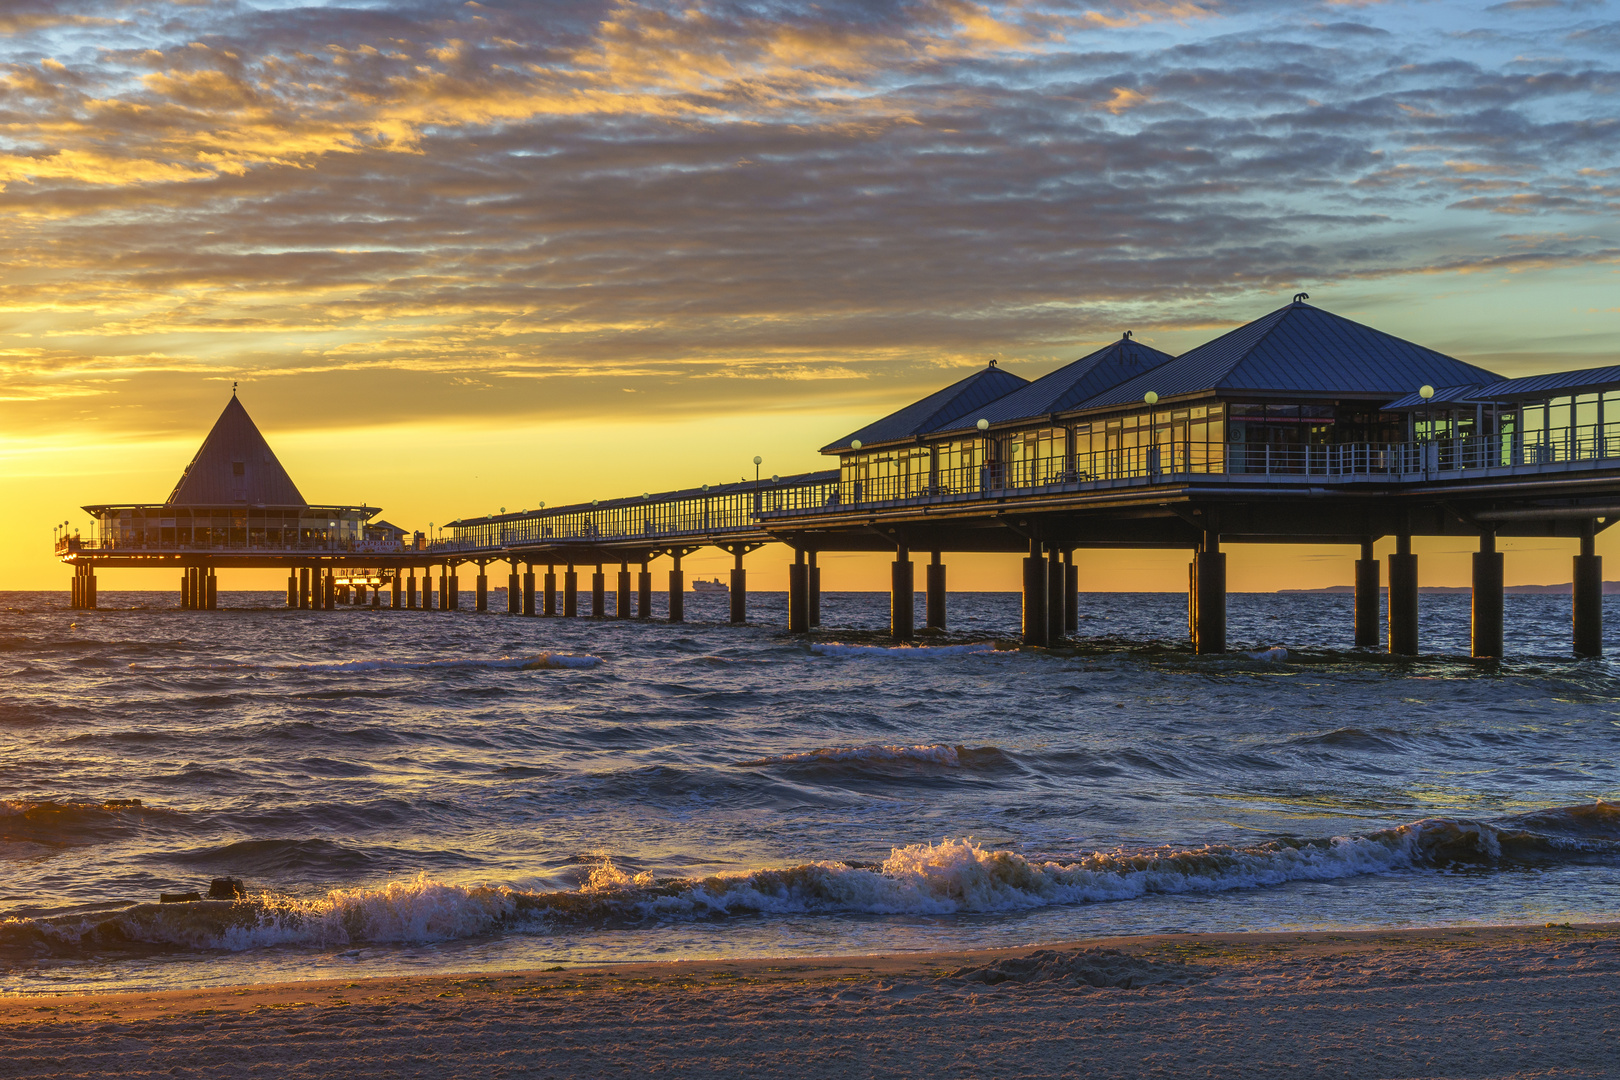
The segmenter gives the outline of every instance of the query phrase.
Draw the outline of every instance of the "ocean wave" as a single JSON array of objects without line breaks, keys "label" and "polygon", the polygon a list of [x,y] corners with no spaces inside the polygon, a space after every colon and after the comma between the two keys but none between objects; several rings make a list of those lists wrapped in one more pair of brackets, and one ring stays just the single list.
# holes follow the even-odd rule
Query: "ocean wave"
[{"label": "ocean wave", "polygon": [[610,861],[598,862],[578,889],[544,892],[442,883],[423,875],[373,888],[340,889],[310,900],[264,895],[240,901],[137,905],[117,913],[0,920],[0,963],[40,962],[68,956],[174,949],[235,951],[281,945],[327,948],[390,943],[424,943],[561,927],[606,928],[662,921],[801,914],[954,915],[1017,911],[1056,905],[1128,901],[1150,895],[1220,892],[1464,864],[1484,865],[1620,855],[1620,804],[1601,803],[1520,814],[1495,823],[1431,817],[1359,836],[1274,840],[1253,844],[1105,851],[1076,856],[1030,856],[961,839],[895,848],[881,864],[818,861],[785,868],[727,872],[699,878],[663,878],[620,870]]},{"label": "ocean wave", "polygon": [[[527,670],[564,669],[588,669],[600,666],[605,662],[601,656],[542,652],[529,656],[486,658],[453,658],[433,660],[406,661],[379,659],[364,659],[293,664],[269,664],[224,661],[192,666],[215,670],[265,670],[312,673],[329,673],[455,669]],[[168,670],[131,664],[132,670]]]},{"label": "ocean wave", "polygon": [[24,856],[31,848],[46,849],[95,844],[124,834],[133,826],[150,822],[160,816],[175,816],[173,811],[145,806],[140,799],[116,799],[100,801],[0,799],[0,845],[8,845],[5,849]]},{"label": "ocean wave", "polygon": [[825,656],[916,659],[987,653],[995,652],[995,646],[991,643],[932,646],[870,646],[833,643],[813,643],[808,647],[812,653]]},{"label": "ocean wave", "polygon": [[363,660],[278,666],[277,670],[312,672],[332,671],[417,670],[476,668],[503,670],[583,669],[597,667],[604,663],[602,658],[592,655],[578,655],[542,652],[531,656],[507,657],[480,659],[458,658],[417,661]]},{"label": "ocean wave", "polygon": [[914,746],[880,745],[857,747],[832,747],[765,757],[737,763],[741,767],[763,767],[799,764],[827,764],[851,762],[868,763],[918,763],[956,768],[961,764],[959,752],[967,748],[940,744],[927,744]]}]

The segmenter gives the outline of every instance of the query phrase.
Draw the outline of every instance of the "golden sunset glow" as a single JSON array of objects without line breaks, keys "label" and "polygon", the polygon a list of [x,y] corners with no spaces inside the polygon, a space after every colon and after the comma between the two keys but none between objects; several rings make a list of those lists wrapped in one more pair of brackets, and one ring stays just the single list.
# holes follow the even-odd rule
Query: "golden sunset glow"
[{"label": "golden sunset glow", "polygon": [[[0,463],[0,494],[12,510],[0,540],[10,588],[63,589],[67,575],[47,546],[54,523],[87,529],[82,503],[163,499],[237,382],[256,421],[310,499],[373,504],[410,529],[478,513],[750,477],[755,453],[782,474],[826,467],[815,448],[995,358],[1031,378],[1134,329],[1137,339],[1176,354],[1275,307],[1300,288],[1328,309],[1508,375],[1610,363],[1619,331],[1614,28],[1570,5],[1264,5],[934,1],[870,5],[442,2],[365,5],[20,0],[0,15]],[[1233,590],[1348,584],[1352,554],[1330,549],[1238,547],[1231,553]],[[1082,589],[1180,589],[1185,553],[1109,551],[1082,561]],[[1569,542],[1509,541],[1509,582],[1569,581]],[[1015,559],[964,555],[953,562],[952,588],[1017,588]],[[827,589],[888,587],[884,558],[827,556]],[[1422,545],[1426,584],[1466,584],[1468,545]],[[780,551],[752,556],[762,588],[780,588]],[[107,588],[168,588],[136,571],[109,571]],[[227,587],[274,586],[275,572],[228,573]],[[712,550],[688,563],[703,575],[730,564]],[[1555,47],[1529,53],[1514,35],[1532,31]]]}]

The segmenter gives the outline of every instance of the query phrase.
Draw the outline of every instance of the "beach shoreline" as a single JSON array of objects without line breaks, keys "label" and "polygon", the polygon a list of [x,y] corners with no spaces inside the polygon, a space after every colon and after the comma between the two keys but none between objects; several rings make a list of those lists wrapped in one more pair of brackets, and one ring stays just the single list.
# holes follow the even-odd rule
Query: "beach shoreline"
[{"label": "beach shoreline", "polygon": [[[0,1076],[206,1075],[228,1067],[235,1075],[460,1077],[566,1072],[588,1075],[667,1071],[715,1076],[1064,1075],[1245,1076],[1308,1072],[1349,1076],[1613,1076],[1613,1039],[1620,1021],[1620,923],[1334,931],[1144,935],[1001,949],[851,957],[668,961],[526,971],[361,978],[133,993],[45,994],[0,998]],[[994,1055],[985,1057],[984,1032],[998,1032]]]}]

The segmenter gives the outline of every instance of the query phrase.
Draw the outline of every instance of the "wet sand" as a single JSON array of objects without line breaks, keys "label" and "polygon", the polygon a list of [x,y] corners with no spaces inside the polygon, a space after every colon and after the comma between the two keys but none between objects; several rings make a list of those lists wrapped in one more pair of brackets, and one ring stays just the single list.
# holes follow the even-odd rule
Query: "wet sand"
[{"label": "wet sand", "polygon": [[695,1077],[1132,1076],[1177,1077],[1615,1077],[1620,1067],[1620,924],[1556,926],[1268,934],[1162,935],[992,951],[851,958],[681,962],[528,972],[350,980],[130,994],[0,998],[0,1077],[461,1077],[690,1075]]}]

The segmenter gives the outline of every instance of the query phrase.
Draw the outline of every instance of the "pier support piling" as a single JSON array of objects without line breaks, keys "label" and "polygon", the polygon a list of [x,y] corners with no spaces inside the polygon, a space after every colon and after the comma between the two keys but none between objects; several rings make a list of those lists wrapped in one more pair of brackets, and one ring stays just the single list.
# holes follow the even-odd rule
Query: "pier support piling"
[{"label": "pier support piling", "polygon": [[809,623],[812,628],[821,626],[821,588],[820,569],[817,563],[817,551],[813,548],[807,550],[807,565],[809,602],[808,600]]},{"label": "pier support piling", "polygon": [[488,581],[485,564],[479,563],[475,583],[475,611],[484,612],[488,610]]},{"label": "pier support piling", "polygon": [[1500,659],[1504,654],[1504,555],[1495,548],[1495,532],[1485,531],[1480,534],[1479,551],[1473,554],[1471,652],[1476,657]]},{"label": "pier support piling", "polygon": [[942,560],[942,553],[936,550],[931,553],[931,560],[925,571],[925,624],[928,628],[943,631],[947,628],[947,572]]},{"label": "pier support piling", "polygon": [[335,609],[335,572],[329,567],[324,574],[323,597],[323,606],[324,610],[330,611]]},{"label": "pier support piling", "polygon": [[412,566],[408,571],[405,587],[405,609],[414,611],[417,607],[417,584],[414,569]]},{"label": "pier support piling", "polygon": [[668,587],[668,621],[672,623],[684,623],[684,574],[681,568],[681,552],[677,548],[672,554],[672,567],[669,572]]},{"label": "pier support piling", "polygon": [[648,560],[642,560],[637,577],[637,618],[644,620],[649,619],[651,615],[652,579]]},{"label": "pier support piling", "polygon": [[732,549],[734,564],[730,574],[730,622],[734,624],[747,623],[747,597],[746,570],[743,563],[745,550],[741,547]]},{"label": "pier support piling", "polygon": [[1419,650],[1418,629],[1418,557],[1411,552],[1411,534],[1397,534],[1397,551],[1389,557],[1388,620],[1389,652],[1394,655],[1416,656]]},{"label": "pier support piling", "polygon": [[543,580],[543,614],[547,617],[555,617],[557,613],[557,583],[553,564],[548,564]]},{"label": "pier support piling", "polygon": [[1065,634],[1078,636],[1078,569],[1074,561],[1074,549],[1070,548],[1064,551],[1064,575],[1065,579],[1064,600],[1064,622]]},{"label": "pier support piling", "polygon": [[1354,643],[1356,647],[1377,647],[1380,642],[1379,614],[1380,564],[1374,557],[1374,537],[1368,536],[1361,541],[1361,558],[1355,563],[1354,594]]},{"label": "pier support piling", "polygon": [[507,601],[507,612],[511,615],[521,614],[523,610],[523,598],[517,561],[510,561],[510,572],[508,576]]},{"label": "pier support piling", "polygon": [[808,597],[809,589],[809,581],[808,570],[803,549],[796,549],[795,560],[789,567],[788,600],[788,629],[790,633],[803,634],[809,631]]},{"label": "pier support piling", "polygon": [[1048,588],[1047,606],[1048,638],[1049,645],[1058,645],[1065,639],[1064,619],[1065,615],[1065,603],[1064,594],[1066,579],[1060,548],[1054,544],[1048,544],[1047,584]]},{"label": "pier support piling", "polygon": [[532,617],[536,615],[535,576],[532,563],[529,563],[524,573],[523,578],[522,614],[527,617]]},{"label": "pier support piling", "polygon": [[596,564],[592,577],[592,618],[604,618],[606,613],[605,600],[605,576],[601,564]]},{"label": "pier support piling", "polygon": [[299,578],[297,607],[302,610],[310,609],[310,567],[299,567],[297,573]]},{"label": "pier support piling", "polygon": [[450,592],[450,571],[447,563],[441,569],[439,577],[438,611],[447,611],[451,609]]},{"label": "pier support piling", "polygon": [[577,573],[572,563],[568,564],[564,574],[563,605],[563,616],[569,618],[578,617],[578,588]]},{"label": "pier support piling", "polygon": [[1023,561],[1022,641],[1025,646],[1045,646],[1049,643],[1046,605],[1048,592],[1047,581],[1047,563],[1042,553],[1042,547],[1039,541],[1031,540],[1029,552]]},{"label": "pier support piling", "polygon": [[204,601],[206,610],[217,610],[217,575],[212,567],[207,570]]},{"label": "pier support piling", "polygon": [[286,606],[290,609],[296,609],[298,606],[298,583],[296,569],[289,572],[286,595]]},{"label": "pier support piling", "polygon": [[631,584],[631,576],[627,561],[622,561],[617,575],[615,600],[616,618],[626,621],[632,617]]},{"label": "pier support piling", "polygon": [[1203,547],[1194,555],[1194,651],[1198,654],[1216,654],[1226,652],[1226,555],[1219,550],[1219,535],[1214,529],[1206,529]]},{"label": "pier support piling", "polygon": [[1580,539],[1580,554],[1574,557],[1574,567],[1572,605],[1573,631],[1573,653],[1579,657],[1597,657],[1602,655],[1602,558],[1595,553],[1595,524],[1587,521]]},{"label": "pier support piling", "polygon": [[898,641],[911,640],[915,635],[914,617],[915,611],[914,567],[911,561],[909,548],[900,545],[895,559],[891,566],[891,636]]}]

